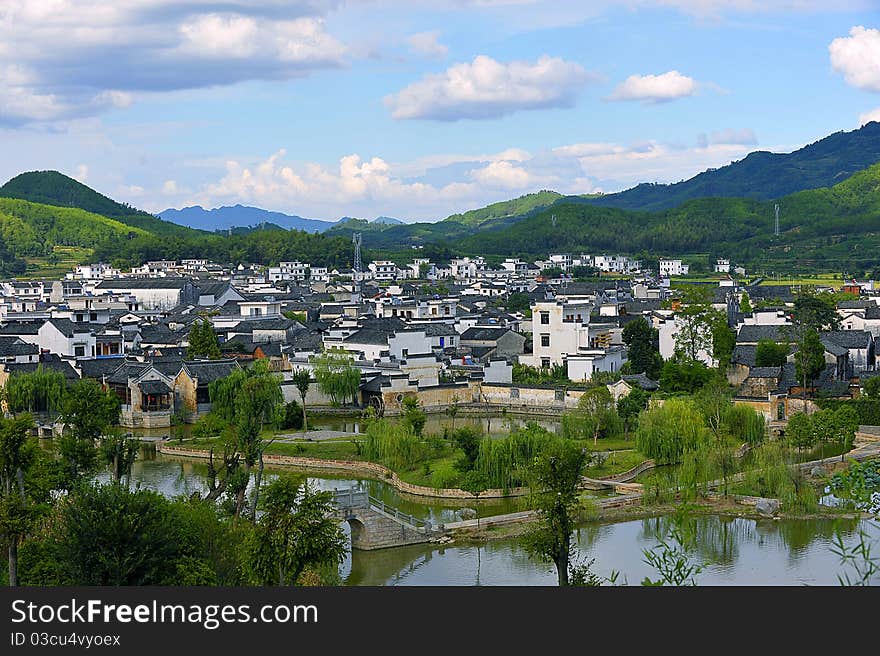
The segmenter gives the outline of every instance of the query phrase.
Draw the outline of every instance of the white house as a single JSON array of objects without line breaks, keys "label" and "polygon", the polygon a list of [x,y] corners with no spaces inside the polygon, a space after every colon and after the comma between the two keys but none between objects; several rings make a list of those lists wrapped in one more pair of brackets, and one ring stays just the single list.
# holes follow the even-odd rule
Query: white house
[{"label": "white house", "polygon": [[681,259],[661,259],[659,262],[659,272],[661,277],[681,276],[689,274],[689,265],[683,264]]}]

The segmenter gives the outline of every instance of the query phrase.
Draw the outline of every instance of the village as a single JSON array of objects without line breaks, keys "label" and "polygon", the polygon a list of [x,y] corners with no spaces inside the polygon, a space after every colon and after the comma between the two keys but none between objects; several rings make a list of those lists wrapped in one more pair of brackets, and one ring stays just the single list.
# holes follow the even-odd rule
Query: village
[{"label": "village", "polygon": [[[11,376],[43,369],[61,372],[68,381],[91,379],[120,396],[122,426],[129,428],[168,428],[175,422],[193,423],[211,410],[209,384],[261,359],[282,376],[285,401],[297,399],[293,372],[314,370],[316,356],[325,351],[346,357],[361,379],[348,412],[371,408],[378,416],[401,414],[406,397],[415,397],[426,412],[462,407],[544,414],[575,408],[588,385],[604,381],[616,402],[636,386],[653,393],[660,387],[659,376],[629,364],[624,328],[642,318],[657,332],[656,348],[665,362],[676,357],[693,313],[680,289],[700,288],[714,316],[723,316],[735,341],[721,357],[708,341],[694,349],[693,358],[715,368],[723,358],[736,403],[750,405],[770,421],[785,421],[792,413],[815,407],[795,372],[794,353],[786,353],[770,366],[756,356],[760,343],[790,344],[793,306],[798,289],[746,280],[744,270],[721,258],[714,267],[719,281],[678,285],[688,268],[681,260],[660,259],[659,270],[642,269],[641,263],[621,255],[577,255],[550,253],[546,261],[528,262],[510,257],[493,269],[480,257],[453,258],[446,264],[417,258],[405,267],[383,259],[343,272],[294,261],[268,267],[218,264],[205,260],[151,261],[126,273],[102,263],[78,266],[62,279],[0,282],[0,386]],[[838,326],[821,334],[826,366],[808,385],[810,397],[853,399],[876,372],[875,340],[880,333],[880,284],[852,281],[833,291],[846,298],[836,303]],[[189,339],[194,324],[207,319],[220,345],[220,356],[191,355]],[[332,413],[346,410],[317,385],[310,385],[305,404]],[[553,379],[523,378],[522,371],[555,372]],[[49,420],[37,425],[41,435],[60,429]],[[592,270],[593,278],[574,278],[571,271]]]}]

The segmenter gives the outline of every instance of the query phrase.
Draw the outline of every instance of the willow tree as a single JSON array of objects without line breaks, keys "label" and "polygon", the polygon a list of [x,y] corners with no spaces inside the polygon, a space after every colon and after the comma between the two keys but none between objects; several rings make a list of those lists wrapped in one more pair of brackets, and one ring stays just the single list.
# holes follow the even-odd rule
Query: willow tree
[{"label": "willow tree", "polygon": [[359,369],[354,367],[352,357],[340,351],[329,350],[317,355],[313,359],[315,377],[320,391],[329,396],[334,405],[345,404],[350,397],[353,403],[357,405],[357,397],[360,386],[361,378]]},{"label": "willow tree", "polygon": [[640,416],[636,436],[636,448],[642,453],[660,464],[671,464],[679,462],[683,454],[696,449],[707,441],[707,431],[703,416],[692,401],[672,398],[666,401],[663,405],[646,411]]},{"label": "willow tree", "polygon": [[32,413],[38,412],[59,413],[62,407],[67,381],[61,372],[45,368],[39,363],[35,371],[27,373],[17,373],[10,376],[3,389],[3,396],[11,413],[27,412]]}]

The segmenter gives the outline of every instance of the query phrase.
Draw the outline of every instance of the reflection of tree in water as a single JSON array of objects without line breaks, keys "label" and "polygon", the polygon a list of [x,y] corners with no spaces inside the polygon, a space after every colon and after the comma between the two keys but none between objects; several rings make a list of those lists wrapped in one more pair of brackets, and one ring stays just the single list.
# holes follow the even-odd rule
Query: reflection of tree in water
[{"label": "reflection of tree in water", "polygon": [[755,529],[758,536],[758,545],[762,546],[768,543],[787,548],[790,563],[796,563],[803,559],[815,542],[820,541],[829,546],[835,534],[838,529],[846,541],[856,535],[859,523],[858,519],[848,519],[841,518],[830,520],[760,520],[755,523]]},{"label": "reflection of tree in water", "polygon": [[[374,586],[395,585],[402,582],[432,559],[433,547],[421,545],[410,546],[368,551],[354,550],[350,551],[351,565],[351,570],[345,581],[345,585],[370,585]],[[440,555],[444,554],[441,549]]]},{"label": "reflection of tree in water", "polygon": [[[679,525],[682,535],[702,562],[708,565],[728,566],[734,564],[739,556],[739,547],[743,542],[754,540],[754,530],[752,522],[738,518],[715,516],[700,516],[682,515],[679,520]],[[643,519],[637,539],[649,548],[657,544],[660,539],[665,539],[675,524],[675,516],[663,516]]]},{"label": "reflection of tree in water", "polygon": [[597,542],[606,537],[611,535],[614,529],[614,524],[604,524],[597,522],[591,522],[578,527],[575,531],[573,537],[573,543],[579,550],[588,551],[592,549]]}]

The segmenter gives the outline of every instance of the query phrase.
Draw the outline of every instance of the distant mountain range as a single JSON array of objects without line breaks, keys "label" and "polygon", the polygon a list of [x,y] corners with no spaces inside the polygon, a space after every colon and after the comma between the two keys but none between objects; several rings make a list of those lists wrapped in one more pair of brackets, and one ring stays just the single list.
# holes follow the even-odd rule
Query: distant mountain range
[{"label": "distant mountain range", "polygon": [[[296,258],[334,266],[351,266],[351,232],[363,232],[364,256],[408,260],[414,247],[425,246],[424,256],[439,259],[462,254],[502,257],[545,257],[550,252],[610,252],[632,254],[644,259],[670,255],[695,257],[710,263],[715,256],[728,257],[740,263],[769,267],[794,265],[798,269],[865,271],[880,277],[880,123],[873,122],[851,132],[839,132],[789,154],[754,153],[741,160],[673,185],[640,185],[619,194],[568,196],[545,190],[451,216],[437,223],[406,223],[387,217],[368,220],[345,217],[333,223],[239,205],[210,211],[199,207],[163,211],[158,217],[112,199],[54,170],[22,173],[0,187],[0,273],[21,270],[27,258],[60,257],[59,253],[135,264],[151,259],[203,257],[228,261],[268,262]],[[781,234],[773,235],[774,204],[780,204]]]},{"label": "distant mountain range", "polygon": [[[200,206],[193,206],[180,209],[169,208],[159,213],[158,217],[176,224],[198,229],[211,231],[270,225],[290,230],[300,230],[312,233],[321,233],[337,225],[352,220],[352,217],[344,217],[338,221],[330,221],[314,219],[238,204],[233,206],[225,206],[208,210]],[[405,223],[398,219],[381,216],[368,223],[384,225],[395,225]]]},{"label": "distant mountain range", "polygon": [[734,197],[771,200],[800,191],[832,186],[880,161],[880,122],[871,122],[858,129],[847,132],[837,132],[791,153],[752,152],[743,159],[716,169],[710,169],[682,182],[671,184],[643,183],[622,192],[578,198],[577,202],[621,209],[655,211],[674,208],[689,200],[710,197]]}]

